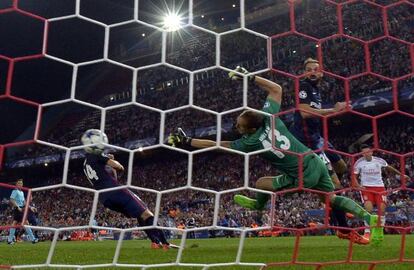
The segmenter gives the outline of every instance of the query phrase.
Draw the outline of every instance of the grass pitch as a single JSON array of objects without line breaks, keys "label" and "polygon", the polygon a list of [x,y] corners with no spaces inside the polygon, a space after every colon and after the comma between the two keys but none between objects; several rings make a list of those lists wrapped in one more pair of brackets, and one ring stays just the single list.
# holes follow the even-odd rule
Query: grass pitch
[{"label": "grass pitch", "polygon": [[[52,264],[66,264],[79,265],[112,263],[117,241],[108,240],[95,242],[58,242],[52,260]],[[236,238],[217,238],[215,239],[188,239],[181,259],[181,263],[191,263],[206,264],[235,262],[240,239]],[[241,261],[258,263],[285,262],[291,260],[295,243],[295,237],[276,237],[274,238],[249,238],[245,239]],[[349,242],[332,236],[308,236],[300,238],[300,246],[297,260],[303,262],[322,262],[346,260],[349,250]],[[149,245],[150,241],[138,240],[123,241],[118,262],[124,264],[154,264],[175,262],[179,250],[150,250]],[[50,246],[50,242],[44,242],[34,245],[30,243],[19,243],[11,247],[3,242],[0,246],[0,265],[43,264],[46,260]],[[379,247],[353,245],[352,260],[367,261],[398,259],[400,255],[402,237],[398,235],[386,235],[384,243]],[[414,270],[414,235],[407,235],[404,258],[413,260],[413,263],[395,264],[378,264],[374,270]],[[321,267],[324,270],[369,269],[369,264],[341,264]],[[295,265],[297,266],[281,266],[267,268],[274,270],[304,270],[317,269],[313,266]],[[257,270],[261,267],[241,266],[220,266],[208,268],[216,270],[220,269],[227,270]],[[203,267],[166,267],[149,269],[172,269],[201,270]],[[179,240],[175,240],[174,244],[180,244]],[[104,267],[96,269],[116,269]],[[129,269],[141,269],[139,268],[125,268]]]}]

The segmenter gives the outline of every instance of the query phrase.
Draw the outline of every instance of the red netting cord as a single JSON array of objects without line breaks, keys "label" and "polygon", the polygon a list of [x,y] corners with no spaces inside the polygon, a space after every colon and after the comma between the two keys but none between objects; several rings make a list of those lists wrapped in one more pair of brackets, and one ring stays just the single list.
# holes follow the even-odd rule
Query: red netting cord
[{"label": "red netting cord", "polygon": [[[290,21],[290,31],[272,36],[271,40],[294,34],[305,38],[317,43],[317,57],[323,72],[331,76],[344,82],[345,100],[348,106],[345,112],[349,112],[371,120],[374,137],[374,150],[378,150],[380,146],[379,143],[378,120],[385,116],[396,112],[409,117],[414,117],[410,114],[399,110],[398,93],[398,81],[408,78],[414,75],[414,43],[410,43],[401,39],[391,36],[389,31],[387,10],[391,7],[404,3],[414,5],[407,1],[398,1],[387,6],[383,6],[374,2],[365,0],[363,1],[377,7],[381,8],[382,20],[382,24],[384,31],[384,35],[369,41],[366,41],[344,34],[344,30],[342,12],[343,5],[354,1],[346,1],[339,3],[329,0],[324,1],[337,6],[336,12],[338,23],[338,33],[329,37],[318,39],[296,31],[295,18],[295,0],[288,0]],[[350,80],[364,75],[374,75],[379,78],[392,82],[393,106],[393,110],[385,113],[374,116],[367,115],[353,110],[350,106]],[[344,37],[358,42],[363,44],[366,72],[359,74],[347,77],[340,76],[324,69],[323,64],[323,56],[322,45],[326,40],[339,37]],[[411,62],[411,73],[398,78],[390,78],[373,72],[369,44],[386,38],[409,46]],[[291,261],[283,262],[272,262],[267,264],[263,269],[271,267],[295,265],[314,266],[316,270],[329,266],[341,264],[351,264],[366,265],[368,269],[373,270],[380,264],[410,263],[414,263],[414,259],[405,259],[405,251],[406,235],[410,228],[397,227],[387,226],[387,227],[401,230],[402,236],[399,258],[391,260],[357,261],[352,259],[353,245],[350,241],[347,258],[341,261],[319,262],[302,262],[298,261],[300,241],[302,234],[308,228],[300,229],[292,229],[296,236],[296,238]],[[268,47],[269,68],[274,72],[281,74],[294,80],[294,84],[296,107],[296,111],[299,110],[299,79],[304,75],[295,75],[277,69],[273,67],[272,48],[272,42],[269,42]],[[323,120],[323,136],[325,140],[323,151],[328,149],[327,143],[329,139],[328,119],[338,115],[338,113],[328,116],[320,116]],[[381,150],[389,153],[400,158],[400,172],[404,174],[405,166],[405,158],[414,153],[412,152],[403,155]],[[306,191],[303,187],[303,174],[302,169],[303,165],[299,161],[299,187],[293,191],[301,190]],[[353,165],[357,154],[351,154],[338,151],[332,151],[350,158],[352,166]],[[326,228],[336,228],[327,224],[329,208],[329,200],[326,199],[325,222]],[[401,181],[401,187],[392,191],[401,190],[406,190],[406,179]],[[275,192],[275,198],[279,195],[287,193],[289,191]],[[352,190],[352,188],[338,190],[336,193]],[[298,156],[300,160],[303,160],[303,154],[299,155],[294,153],[289,153]],[[354,186],[356,179],[351,179],[352,187]],[[276,116],[284,114],[284,112],[276,114]],[[315,193],[314,189],[309,191]]]},{"label": "red netting cord", "polygon": [[6,96],[10,96],[11,87],[12,81],[13,72],[14,68],[14,60],[10,60],[9,62],[7,78],[5,93]]},{"label": "red netting cord", "polygon": [[[371,66],[371,58],[369,45],[376,41],[384,38],[388,38],[408,45],[410,49],[411,64],[412,72],[414,71],[414,44],[405,41],[401,39],[390,36],[388,25],[388,19],[387,8],[404,3],[411,4],[407,1],[399,1],[387,6],[383,6],[370,1],[363,1],[381,8],[384,33],[382,37],[377,38],[370,41],[366,41],[344,34],[344,30],[342,16],[342,11],[343,5],[353,1],[339,3],[329,0],[324,1],[337,6],[336,12],[338,23],[338,34],[329,37],[318,39],[296,31],[295,18],[295,0],[288,0],[289,5],[290,27],[290,31],[279,35],[272,36],[272,39],[292,34],[304,37],[317,43],[317,57],[323,70],[323,56],[322,45],[327,39],[335,37],[345,37],[359,42],[364,46],[366,69],[365,75],[373,74]],[[303,233],[306,229],[294,229],[296,236],[295,246],[292,256],[292,260],[288,262],[279,262],[269,263],[267,267],[276,266],[298,265],[313,266],[317,269],[321,269],[326,266],[330,265],[345,264],[358,264],[367,265],[370,269],[374,269],[378,264],[407,262],[414,263],[414,259],[405,259],[404,257],[407,228],[398,228],[402,230],[402,237],[400,254],[399,258],[394,260],[362,261],[356,261],[352,260],[353,245],[350,242],[347,258],[341,261],[323,262],[302,262],[298,261],[299,253],[300,239]],[[5,93],[1,98],[7,98],[39,108],[34,139],[38,138],[39,128],[41,120],[41,111],[39,104],[23,99],[12,96],[11,91],[14,63],[20,61],[43,57],[45,52],[40,54],[14,58],[1,57],[10,61],[9,65]],[[372,117],[353,111],[353,113],[365,117],[371,118],[372,122],[374,137],[374,151],[379,148],[377,120],[390,113],[397,112],[412,117],[412,115],[399,111],[398,96],[398,81],[413,75],[412,73],[400,78],[388,78],[379,74],[374,75],[378,77],[392,82],[393,100],[394,110],[383,114]],[[293,75],[273,68],[271,57],[269,57],[269,67],[274,71],[290,78],[294,79],[296,110],[298,110],[299,98],[298,100],[299,86],[299,80],[303,75]],[[13,0],[13,4],[11,8],[1,10],[0,13],[13,12],[18,12],[31,17],[43,20],[45,24],[45,36],[44,41],[46,41],[48,25],[45,19],[29,12],[23,11],[18,9],[18,0]],[[343,77],[324,70],[323,71],[328,74],[344,81],[345,96],[345,100],[349,105],[350,97],[350,93],[349,82],[351,78],[361,76],[361,74],[349,77]],[[33,143],[34,140],[19,142],[0,145],[0,170],[2,165],[5,148],[18,145]],[[319,193],[303,188],[303,181],[302,162],[299,162],[299,188],[280,192],[280,194],[286,193],[290,191],[296,191],[300,190]],[[329,132],[327,128],[328,119],[333,116],[322,116],[324,125],[324,135],[325,141],[328,141]],[[329,211],[329,200],[327,199],[325,213],[325,225],[330,228],[334,228],[327,224],[327,214]],[[401,160],[401,165],[400,170],[404,171],[404,159],[408,154],[403,155],[397,155]],[[340,154],[351,158],[353,164],[355,156],[341,152]],[[268,42],[268,56],[271,56],[271,42]],[[405,190],[407,186],[404,179],[400,190]],[[279,195],[277,192],[272,198],[272,210],[274,210],[274,198]],[[0,183],[0,186],[13,188],[15,187]],[[26,218],[28,207],[27,203],[23,220]],[[10,266],[0,266],[3,269],[10,269]],[[31,193],[29,189],[28,203],[30,200]],[[347,107],[347,112],[352,111],[351,107]],[[322,150],[327,150],[327,145],[325,144]],[[299,160],[303,160],[303,155],[299,155]],[[327,194],[323,192],[319,192],[328,198]],[[0,227],[0,229],[9,228],[9,227]]]},{"label": "red netting cord", "polygon": [[[14,96],[11,92],[14,69],[15,62],[23,61],[45,57],[46,49],[42,53],[20,57],[12,58],[0,55],[0,58],[8,61],[8,66],[6,82],[6,86],[4,95],[0,95],[0,99],[7,99],[12,100],[19,103],[24,104],[31,106],[37,107],[38,111],[35,130],[34,133],[34,138],[29,140],[6,143],[4,145],[0,145],[0,172],[4,161],[4,153],[6,148],[11,147],[27,144],[33,144],[38,137],[40,128],[41,118],[41,112],[42,112],[40,104],[26,99]],[[43,21],[44,25],[43,43],[45,49],[47,48],[47,44],[48,24],[45,18],[20,9],[18,7],[18,0],[13,0],[12,7],[10,8],[0,10],[0,14],[1,13],[17,12],[26,16],[34,18]]]},{"label": "red netting cord", "polygon": [[0,145],[0,171],[2,170],[3,158],[4,153],[4,149],[3,145]]},{"label": "red netting cord", "polygon": [[[8,58],[10,57],[1,56],[1,58],[8,61],[8,66],[6,82],[6,88],[4,92],[4,95],[0,95],[0,99],[9,99],[19,103],[25,104],[31,106],[37,107],[38,111],[35,130],[34,134],[34,138],[30,140],[7,143],[3,145],[0,145],[0,172],[3,166],[5,149],[8,147],[19,146],[19,145],[30,144],[34,143],[38,136],[41,120],[41,109],[40,104],[35,102],[14,96],[11,93],[14,68],[15,62],[22,61],[44,57],[46,50],[44,50],[41,54],[30,55],[22,57]],[[0,13],[17,12],[30,17],[42,20],[44,23],[44,30],[43,43],[45,49],[47,48],[47,40],[48,24],[45,18],[39,16],[26,11],[20,10],[18,7],[18,0],[14,0],[11,8],[0,10]],[[27,201],[21,225],[11,226],[0,226],[0,230],[8,230],[13,227],[17,228],[21,228],[25,221],[26,220],[29,207],[29,204],[31,200],[31,190],[24,187],[21,189],[28,192]],[[2,187],[14,189],[16,186],[0,183],[0,187]],[[11,266],[7,265],[0,265],[0,269],[11,269]]]}]

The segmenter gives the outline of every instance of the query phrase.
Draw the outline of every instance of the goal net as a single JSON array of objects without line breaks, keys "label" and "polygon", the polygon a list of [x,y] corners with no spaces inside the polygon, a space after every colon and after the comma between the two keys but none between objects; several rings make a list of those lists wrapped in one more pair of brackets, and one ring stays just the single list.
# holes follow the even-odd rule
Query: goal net
[{"label": "goal net", "polygon": [[[211,1],[187,0],[88,0],[56,1],[0,0],[0,106],[2,131],[0,137],[0,243],[7,242],[10,229],[17,228],[16,239],[28,240],[24,229],[31,228],[42,244],[16,250],[0,248],[0,268],[73,268],[77,269],[123,267],[138,269],[332,269],[336,267],[359,267],[371,270],[398,264],[409,269],[414,266],[414,247],[409,244],[414,227],[413,187],[410,180],[414,175],[413,129],[414,69],[414,2],[410,0],[355,0]],[[323,144],[315,151],[340,155],[347,164],[337,194],[344,194],[363,204],[359,189],[352,178],[353,166],[361,155],[357,146],[363,143],[373,145],[374,155],[385,160],[406,178],[394,172],[383,175],[387,190],[380,194],[387,198],[385,233],[400,236],[383,254],[370,254],[349,242],[324,257],[315,252],[314,239],[328,242],[341,240],[326,235],[335,234],[336,225],[330,222],[329,203],[321,203],[317,197],[330,194],[304,188],[302,166],[298,166],[298,187],[274,193],[256,189],[255,182],[262,176],[277,175],[282,172],[259,157],[262,152],[271,151],[304,159],[302,155],[269,144],[261,151],[246,153],[221,147],[220,142],[239,139],[235,126],[236,117],[247,108],[261,112],[267,94],[244,76],[241,82],[230,80],[228,74],[238,66],[246,68],[250,75],[262,76],[280,84],[283,89],[281,112],[269,117],[280,118],[288,127],[300,111],[301,81],[307,76],[302,66],[307,57],[319,61],[323,77],[320,86],[323,108],[333,108],[337,102],[346,102],[346,110],[328,115],[314,115],[322,122],[323,138],[334,145]],[[110,139],[105,151],[113,155],[126,169],[117,179],[141,198],[154,214],[154,226],[139,227],[138,222],[106,209],[99,201],[99,197],[117,188],[94,191],[83,174],[84,147],[79,139],[85,130],[94,128],[104,131]],[[179,148],[169,145],[166,138],[180,126],[188,136],[213,140],[217,145],[205,149]],[[146,238],[143,230],[156,227],[164,230],[167,237],[180,248],[153,256],[149,241],[129,241]],[[272,196],[264,211],[250,211],[235,205],[232,198],[236,194],[252,195],[258,191]],[[17,179],[23,179],[26,202],[20,222],[14,222],[10,196]],[[349,219],[350,229],[362,233],[365,227],[364,223],[355,218]],[[223,239],[219,242],[201,244],[193,239]],[[84,244],[68,249],[65,240]],[[271,238],[269,246],[259,244]],[[97,241],[95,247],[86,241]]]}]

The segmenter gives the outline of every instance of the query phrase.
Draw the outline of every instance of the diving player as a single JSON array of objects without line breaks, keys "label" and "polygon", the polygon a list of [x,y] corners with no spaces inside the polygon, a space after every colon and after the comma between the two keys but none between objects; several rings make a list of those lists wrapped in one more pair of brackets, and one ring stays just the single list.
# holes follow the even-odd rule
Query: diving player
[{"label": "diving player", "polygon": [[[289,131],[278,116],[274,121],[274,128],[272,132],[272,118],[252,111],[244,111],[237,119],[236,127],[243,138],[233,141],[222,141],[221,146],[241,151],[246,153],[268,148],[270,150],[259,154],[262,158],[268,161],[284,174],[276,176],[261,177],[256,183],[256,188],[271,191],[278,191],[298,187],[298,168],[299,158],[294,155],[288,155],[278,149],[304,154],[303,163],[303,187],[331,193],[335,189],[325,164],[319,157],[295,138]],[[351,199],[330,193],[329,197],[332,208],[347,211],[368,222],[372,228],[371,238],[373,242],[379,242],[383,240],[383,228],[377,226],[378,216],[372,215]],[[268,92],[268,96],[263,108],[266,113],[275,114],[280,111],[282,92],[281,86],[271,81],[258,76],[248,76],[249,81],[254,82],[264,90]],[[196,148],[204,148],[216,146],[216,141],[200,139],[194,139],[186,136],[181,132],[169,135],[168,142],[171,146],[189,145]],[[240,195],[235,195],[234,202],[244,207],[255,210],[262,210],[271,196],[263,193],[257,193],[255,199]],[[248,73],[245,69],[239,67],[228,75],[233,79],[241,79],[240,73]],[[275,148],[271,147],[274,140]],[[354,235],[349,240],[354,241]]]},{"label": "diving player", "polygon": [[[98,190],[116,187],[120,186],[117,179],[117,171],[124,171],[124,167],[119,162],[115,160],[113,155],[103,153],[103,148],[89,147],[85,147],[86,157],[83,166],[85,175],[93,187]],[[99,200],[105,207],[120,213],[129,218],[136,218],[140,226],[152,226],[154,221],[154,217],[152,213],[141,199],[127,188],[100,193]],[[144,230],[152,243],[151,248],[155,249],[160,248],[160,244],[165,250],[178,247],[168,242],[162,230],[155,228]],[[82,144],[89,144],[90,138],[98,136],[102,138],[106,144],[108,140],[106,135],[99,130],[95,129],[91,129],[86,131],[82,137]]]}]

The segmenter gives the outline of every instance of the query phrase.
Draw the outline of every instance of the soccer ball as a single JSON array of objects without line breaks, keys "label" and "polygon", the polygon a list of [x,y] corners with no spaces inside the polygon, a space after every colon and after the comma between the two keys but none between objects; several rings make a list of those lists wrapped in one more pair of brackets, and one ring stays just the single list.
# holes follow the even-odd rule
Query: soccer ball
[{"label": "soccer ball", "polygon": [[[108,138],[106,134],[97,129],[89,129],[83,135],[82,134],[81,141],[83,145],[88,145],[90,146],[85,147],[85,151],[88,153],[95,154],[101,154],[103,151],[105,147],[102,143],[108,143]],[[96,145],[91,146],[90,147],[91,143]]]}]

